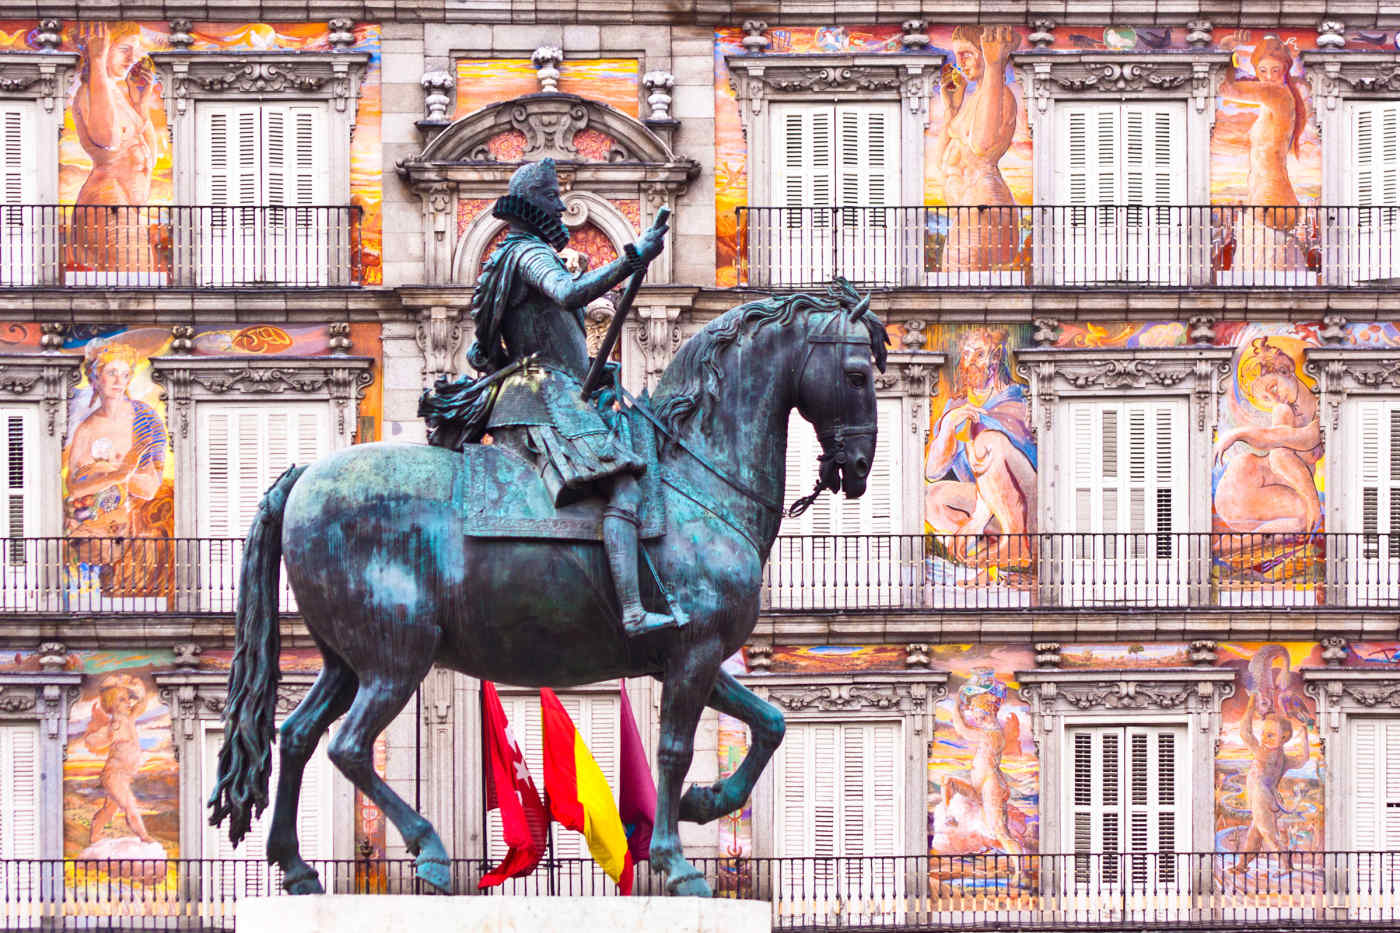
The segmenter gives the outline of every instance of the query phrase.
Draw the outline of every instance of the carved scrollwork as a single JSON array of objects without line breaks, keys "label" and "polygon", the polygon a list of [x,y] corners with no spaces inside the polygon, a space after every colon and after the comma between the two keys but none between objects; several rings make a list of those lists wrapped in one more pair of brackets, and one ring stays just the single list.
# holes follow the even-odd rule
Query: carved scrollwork
[{"label": "carved scrollwork", "polygon": [[780,71],[767,80],[771,88],[784,92],[818,92],[832,90],[854,90],[871,91],[900,89],[902,83],[901,78],[894,69],[867,67],[816,67]]},{"label": "carved scrollwork", "polygon": [[928,699],[924,691],[910,689],[917,685],[839,683],[841,684],[775,685],[769,688],[768,699],[788,712],[830,712],[895,711],[909,713],[924,712]]},{"label": "carved scrollwork", "polygon": [[36,697],[32,688],[16,688],[0,685],[0,712],[15,714],[33,710],[36,706]]},{"label": "carved scrollwork", "polygon": [[1051,99],[1063,96],[1098,96],[1133,93],[1161,96],[1189,96],[1197,112],[1205,114],[1211,111],[1215,87],[1228,60],[1228,53],[1198,51],[1194,54],[1167,61],[1153,61],[1130,53],[1108,59],[1100,53],[1073,55],[1046,52],[1043,48],[1013,53],[1013,59],[1021,69],[1028,101],[1034,101],[1037,111],[1046,112]]},{"label": "carved scrollwork", "polygon": [[166,88],[166,103],[170,117],[178,117],[186,112],[189,100],[204,97],[265,95],[289,98],[330,99],[337,111],[345,111],[358,94],[359,82],[369,59],[364,53],[341,51],[322,53],[297,52],[294,59],[284,53],[228,54],[193,53],[187,49],[176,48],[152,54]]},{"label": "carved scrollwork", "polygon": [[1135,359],[1112,359],[1098,362],[1092,368],[1064,371],[1060,376],[1077,390],[1095,387],[1114,388],[1137,387],[1148,385],[1168,387],[1178,385],[1193,373],[1190,367],[1164,365],[1159,361]]},{"label": "carved scrollwork", "polygon": [[228,61],[223,72],[218,74],[193,74],[188,79],[207,92],[221,93],[235,90],[248,93],[281,93],[289,90],[302,91],[318,91],[332,79],[330,73],[308,73],[290,66],[264,62],[255,62],[244,64]]},{"label": "carved scrollwork", "polygon": [[1139,91],[1147,88],[1166,90],[1180,87],[1190,80],[1190,72],[1183,70],[1165,70],[1157,66],[1131,62],[1122,64],[1108,63],[1087,65],[1082,76],[1065,76],[1052,74],[1052,78],[1061,88],[1072,91],[1083,91],[1091,89],[1119,91]]},{"label": "carved scrollwork", "polygon": [[1371,683],[1345,682],[1342,686],[1342,693],[1360,706],[1367,708],[1400,706],[1400,681],[1379,681]]}]

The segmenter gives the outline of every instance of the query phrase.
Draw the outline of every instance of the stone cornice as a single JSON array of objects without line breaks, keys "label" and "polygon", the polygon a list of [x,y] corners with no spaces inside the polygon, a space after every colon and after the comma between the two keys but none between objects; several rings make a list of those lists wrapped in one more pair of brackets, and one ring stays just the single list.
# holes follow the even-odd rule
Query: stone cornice
[{"label": "stone cornice", "polygon": [[1319,394],[1327,426],[1333,431],[1340,430],[1343,405],[1347,398],[1354,395],[1400,395],[1400,361],[1392,349],[1363,349],[1329,346],[1304,348],[1304,371],[1317,380]]},{"label": "stone cornice", "polygon": [[166,107],[171,123],[186,111],[189,100],[202,99],[229,100],[238,99],[302,101],[309,100],[327,100],[339,111],[353,111],[369,55],[361,52],[249,51],[203,51],[175,50],[154,52],[151,56],[164,82]]},{"label": "stone cornice", "polygon": [[1022,696],[1036,704],[1041,712],[1102,711],[1196,709],[1202,704],[1217,703],[1234,693],[1235,670],[1203,667],[1164,669],[1098,669],[1088,670],[1042,669],[1016,672]]},{"label": "stone cornice", "polygon": [[920,671],[901,673],[819,674],[750,674],[742,678],[745,684],[762,698],[774,704],[789,718],[847,716],[894,716],[915,720],[914,732],[922,732],[925,720],[932,715],[932,704],[946,694],[947,673]]},{"label": "stone cornice", "polygon": [[78,698],[82,675],[77,672],[59,672],[17,673],[0,673],[0,719],[40,720],[46,734],[51,737],[59,737],[61,724],[66,720],[68,706]]},{"label": "stone cornice", "polygon": [[1353,712],[1371,710],[1389,710],[1400,709],[1400,668],[1305,668],[1301,670],[1308,694],[1320,699],[1326,699],[1329,709]]},{"label": "stone cornice", "polygon": [[25,52],[0,52],[0,91],[5,97],[38,100],[46,111],[53,112],[60,106],[66,92],[69,75],[77,65],[79,57],[76,52],[43,51]]},{"label": "stone cornice", "polygon": [[764,111],[767,102],[775,100],[829,99],[843,97],[862,100],[903,100],[911,113],[927,121],[930,100],[936,90],[938,77],[946,58],[940,53],[902,53],[744,54],[726,55],[730,84],[735,94],[742,126],[746,133],[753,120]]},{"label": "stone cornice", "polygon": [[1204,112],[1211,108],[1225,67],[1231,60],[1230,52],[1195,50],[1159,52],[1068,51],[1032,49],[1013,52],[1012,59],[1024,85],[1027,105],[1044,112],[1055,99],[1119,98],[1128,92],[1135,96],[1192,100],[1197,111]]},{"label": "stone cornice", "polygon": [[44,414],[43,423],[47,435],[56,436],[59,432],[64,406],[80,379],[82,357],[75,355],[45,354],[0,354],[0,401],[39,401]]},{"label": "stone cornice", "polygon": [[1400,53],[1392,51],[1341,50],[1337,51],[1305,50],[1301,53],[1314,102],[1313,119],[1320,124],[1324,110],[1335,110],[1342,100],[1350,98],[1386,99],[1400,96]]}]

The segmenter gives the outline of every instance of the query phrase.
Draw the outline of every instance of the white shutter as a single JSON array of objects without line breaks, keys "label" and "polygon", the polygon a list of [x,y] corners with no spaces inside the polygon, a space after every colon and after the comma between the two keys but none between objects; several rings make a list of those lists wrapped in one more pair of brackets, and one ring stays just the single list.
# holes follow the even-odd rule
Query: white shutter
[{"label": "white shutter", "polygon": [[1184,731],[1176,727],[1129,727],[1126,731],[1127,771],[1127,792],[1125,796],[1127,835],[1127,851],[1137,853],[1153,853],[1156,859],[1132,860],[1132,882],[1158,891],[1176,877],[1175,852],[1188,846],[1187,826],[1184,820],[1187,790],[1178,783],[1184,778]]},{"label": "white shutter", "polygon": [[[823,452],[813,426],[794,408],[789,417],[787,440],[784,501],[788,503],[811,493],[819,474],[819,458]],[[780,530],[783,535],[831,535],[837,533],[832,494],[824,492],[805,513],[795,518],[784,517]]]},{"label": "white shutter", "polygon": [[1057,105],[1059,120],[1058,138],[1063,155],[1058,175],[1056,198],[1059,203],[1073,205],[1115,204],[1121,200],[1120,135],[1120,106],[1115,103]]},{"label": "white shutter", "polygon": [[1400,101],[1349,101],[1354,154],[1350,160],[1352,179],[1351,202],[1359,207],[1388,206],[1400,205]]},{"label": "white shutter", "polygon": [[[24,723],[0,724],[0,859],[36,859],[41,857],[39,831],[41,809],[40,792],[40,734],[37,724]],[[22,884],[28,873],[21,865],[18,873]]]},{"label": "white shutter", "polygon": [[[333,766],[327,754],[328,734],[321,741],[304,768],[298,808],[298,834],[300,855],[307,860],[324,860],[334,858]],[[248,833],[236,850],[229,841],[226,827],[205,826],[204,857],[216,859],[243,859],[260,863],[265,862],[267,835],[272,820],[276,788],[280,772],[280,746],[273,746],[268,805],[261,815],[253,820]],[[219,753],[224,737],[221,729],[214,727],[205,732],[202,800],[207,799],[212,791],[217,770]]]},{"label": "white shutter", "polygon": [[1363,851],[1400,851],[1400,719],[1357,717],[1351,723],[1352,780],[1350,798],[1351,848]]},{"label": "white shutter", "polygon": [[[33,204],[37,199],[34,120],[34,103],[18,101],[0,101],[0,167],[3,171],[3,180],[0,184],[0,202],[7,204]],[[18,212],[4,212],[5,223],[18,222],[22,215]]]},{"label": "white shutter", "polygon": [[834,136],[835,110],[830,104],[772,104],[773,175],[772,179],[773,203],[784,207],[832,206],[834,191]]},{"label": "white shutter", "polygon": [[[1185,475],[1178,452],[1185,446],[1185,404],[1177,400],[1107,401],[1074,401],[1067,404],[1070,430],[1065,441],[1071,500],[1065,504],[1075,526],[1071,530],[1082,533],[1146,532],[1168,536],[1184,525]],[[1165,536],[1157,544],[1169,548],[1172,540]]]},{"label": "white shutter", "polygon": [[36,420],[32,409],[18,408],[0,408],[0,423],[5,433],[0,442],[0,471],[3,475],[4,488],[0,503],[0,518],[4,518],[0,533],[9,540],[4,557],[9,564],[23,563],[25,558],[23,538],[33,533],[36,527],[37,471],[35,467],[37,448]]},{"label": "white shutter", "polygon": [[1131,103],[1122,105],[1121,121],[1123,136],[1121,150],[1123,159],[1121,196],[1124,203],[1131,205],[1173,205],[1181,203],[1185,177],[1184,138],[1184,111],[1181,102],[1166,103]]},{"label": "white shutter", "polygon": [[[1076,881],[1086,883],[1101,875],[1108,882],[1116,882],[1116,861],[1110,856],[1122,850],[1122,812],[1124,759],[1122,729],[1079,728],[1067,730],[1066,736],[1069,746],[1068,810],[1069,814],[1067,848],[1074,853],[1095,856],[1090,860],[1076,861]],[[1104,855],[1100,868],[1099,855]]]},{"label": "white shutter", "polygon": [[879,857],[905,854],[902,836],[903,754],[902,727],[896,723],[814,723],[790,723],[776,763],[775,837],[781,857]]},{"label": "white shutter", "polygon": [[200,204],[249,206],[259,204],[264,195],[261,179],[261,107],[255,103],[198,103],[197,108],[197,198]]},{"label": "white shutter", "polygon": [[1400,401],[1361,399],[1355,401],[1355,428],[1352,432],[1352,455],[1359,465],[1360,481],[1359,495],[1353,496],[1353,513],[1350,517],[1354,528],[1365,535],[1363,557],[1372,558],[1381,556],[1400,557]]},{"label": "white shutter", "polygon": [[882,207],[898,205],[899,185],[898,103],[840,104],[835,109],[836,133],[836,164],[837,204],[862,207]]},{"label": "white shutter", "polygon": [[244,537],[263,493],[288,466],[309,464],[329,451],[329,405],[322,403],[291,403],[203,404],[199,406],[199,499],[201,506],[199,533],[203,537]]}]

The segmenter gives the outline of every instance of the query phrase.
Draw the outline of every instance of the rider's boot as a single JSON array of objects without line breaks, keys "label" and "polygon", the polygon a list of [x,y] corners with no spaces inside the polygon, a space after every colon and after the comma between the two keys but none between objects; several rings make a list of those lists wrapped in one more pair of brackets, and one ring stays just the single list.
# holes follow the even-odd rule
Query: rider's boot
[{"label": "rider's boot", "polygon": [[677,621],[671,614],[646,611],[641,602],[638,579],[639,518],[634,511],[609,505],[604,511],[602,523],[604,547],[607,553],[615,588],[621,605],[623,630],[630,638],[652,631],[677,626]]}]

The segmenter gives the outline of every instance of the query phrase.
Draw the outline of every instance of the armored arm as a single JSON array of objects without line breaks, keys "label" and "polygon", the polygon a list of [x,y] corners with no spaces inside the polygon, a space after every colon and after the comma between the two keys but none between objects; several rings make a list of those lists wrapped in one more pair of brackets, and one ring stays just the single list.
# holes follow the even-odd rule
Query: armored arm
[{"label": "armored arm", "polygon": [[568,273],[556,252],[546,245],[541,244],[533,248],[520,264],[521,275],[526,283],[542,292],[552,301],[568,309],[578,308],[603,295],[634,273],[645,268],[646,263],[629,244],[624,256],[606,265],[575,278]]}]

